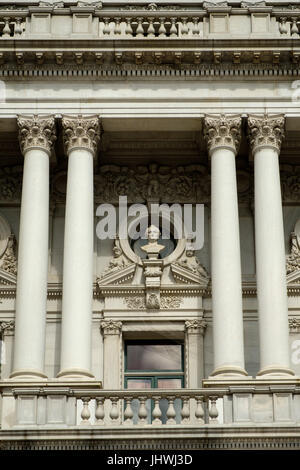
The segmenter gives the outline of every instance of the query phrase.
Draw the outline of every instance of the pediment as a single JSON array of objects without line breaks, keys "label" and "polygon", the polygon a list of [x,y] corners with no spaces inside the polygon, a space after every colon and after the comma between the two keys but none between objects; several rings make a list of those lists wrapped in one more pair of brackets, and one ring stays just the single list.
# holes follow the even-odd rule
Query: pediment
[{"label": "pediment", "polygon": [[290,273],[286,275],[287,284],[300,284],[300,268],[299,268]]},{"label": "pediment", "polygon": [[112,269],[108,272],[104,273],[101,277],[97,278],[97,283],[99,287],[110,285],[117,285],[121,284],[128,283],[133,279],[135,273],[136,267],[136,263],[130,263],[129,265],[122,267]]},{"label": "pediment", "polygon": [[202,287],[206,288],[209,282],[209,278],[205,276],[203,276],[198,272],[194,272],[176,263],[172,263],[171,266],[171,270],[173,275],[176,282],[181,282],[187,284],[194,284],[199,285]]},{"label": "pediment", "polygon": [[17,279],[16,275],[10,273],[0,268],[0,285],[16,285],[17,281]]}]

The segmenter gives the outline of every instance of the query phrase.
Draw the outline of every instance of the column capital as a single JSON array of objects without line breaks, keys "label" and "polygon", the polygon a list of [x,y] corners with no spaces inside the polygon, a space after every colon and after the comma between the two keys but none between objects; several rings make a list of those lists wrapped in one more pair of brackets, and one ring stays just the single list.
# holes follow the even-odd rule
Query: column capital
[{"label": "column capital", "polygon": [[206,115],[204,119],[204,136],[206,141],[209,154],[211,154],[214,149],[223,148],[231,150],[236,154],[237,154],[240,145],[241,137],[241,116],[237,115]]},{"label": "column capital", "polygon": [[194,320],[189,320],[185,321],[185,330],[187,333],[188,334],[197,334],[204,335],[205,330],[207,326],[207,324],[204,320],[196,319],[192,319]]},{"label": "column capital", "polygon": [[101,329],[102,329],[104,336],[111,335],[120,335],[122,330],[122,322],[118,321],[110,320],[103,320],[105,321],[101,321],[100,328]]},{"label": "column capital", "polygon": [[252,152],[253,154],[262,148],[271,148],[275,150],[279,153],[280,151],[282,141],[284,137],[284,132],[285,118],[283,114],[271,115],[263,114],[265,115],[248,115],[248,135]]},{"label": "column capital", "polygon": [[65,150],[68,156],[71,150],[80,149],[85,149],[90,151],[95,156],[100,138],[100,123],[97,115],[91,116],[84,116],[80,115],[76,116],[68,116],[66,115],[62,117],[63,137]]},{"label": "column capital", "polygon": [[1,321],[0,324],[0,334],[4,336],[10,336],[14,334],[15,322],[16,321],[12,320],[10,321]]},{"label": "column capital", "polygon": [[55,130],[55,121],[53,116],[39,116],[41,115],[23,116],[21,115],[17,117],[17,122],[19,130],[19,141],[21,150],[23,155],[30,149],[42,149],[50,155],[51,154],[52,146],[56,139]]}]

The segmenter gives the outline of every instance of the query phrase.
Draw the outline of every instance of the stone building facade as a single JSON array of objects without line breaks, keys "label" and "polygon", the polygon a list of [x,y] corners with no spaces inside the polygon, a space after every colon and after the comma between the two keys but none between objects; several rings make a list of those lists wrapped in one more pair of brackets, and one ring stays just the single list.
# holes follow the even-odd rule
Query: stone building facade
[{"label": "stone building facade", "polygon": [[[110,449],[300,448],[300,109],[299,105],[300,9],[299,1],[166,1],[50,1],[0,1],[0,312],[1,358],[0,447],[6,449]],[[148,241],[121,236],[122,227],[131,217],[120,219],[120,198],[127,196],[128,205],[139,204],[145,209],[164,204],[156,227],[148,231]],[[175,212],[165,209],[175,203],[179,209],[200,207],[204,244],[195,248],[190,233],[175,237],[178,223]],[[115,207],[118,215],[113,239],[100,239],[97,230],[107,207]],[[171,223],[167,242],[158,232],[165,221]]]}]

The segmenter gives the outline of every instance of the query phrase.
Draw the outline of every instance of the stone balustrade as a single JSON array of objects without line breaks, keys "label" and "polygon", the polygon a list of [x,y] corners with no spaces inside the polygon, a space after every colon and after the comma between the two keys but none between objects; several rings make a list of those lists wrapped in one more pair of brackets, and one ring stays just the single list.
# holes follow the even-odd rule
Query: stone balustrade
[{"label": "stone balustrade", "polygon": [[181,8],[163,7],[152,4],[134,8],[115,8],[91,5],[77,6],[72,7],[51,5],[30,6],[17,9],[0,9],[0,39],[20,38],[33,39],[37,37],[46,38],[66,37],[70,38],[113,39],[161,39],[165,38],[176,39],[216,39],[226,37],[256,38],[260,37],[271,38],[298,38],[300,33],[300,10],[273,6],[252,6],[231,7],[222,5],[213,7],[203,4],[202,6]]},{"label": "stone balustrade", "polygon": [[291,383],[267,385],[262,384],[254,385],[255,380],[243,385],[229,386],[223,385],[197,389],[160,390],[156,389],[130,390],[103,390],[100,383],[91,384],[85,383],[74,386],[49,382],[47,386],[19,385],[12,386],[8,383],[2,387],[2,407],[1,430],[18,429],[26,429],[38,426],[39,429],[59,428],[76,429],[87,426],[93,429],[107,429],[116,426],[147,429],[158,426],[171,426],[177,429],[183,429],[187,426],[199,429],[214,426],[223,427],[235,425],[266,426],[300,424],[300,387]]},{"label": "stone balustrade", "polygon": [[140,390],[106,391],[91,394],[80,397],[82,401],[81,420],[80,425],[87,425],[91,424],[100,425],[108,424],[115,425],[183,425],[195,424],[199,425],[210,424],[218,424],[218,420],[219,412],[216,405],[217,400],[223,396],[224,391],[216,390],[202,390]]}]

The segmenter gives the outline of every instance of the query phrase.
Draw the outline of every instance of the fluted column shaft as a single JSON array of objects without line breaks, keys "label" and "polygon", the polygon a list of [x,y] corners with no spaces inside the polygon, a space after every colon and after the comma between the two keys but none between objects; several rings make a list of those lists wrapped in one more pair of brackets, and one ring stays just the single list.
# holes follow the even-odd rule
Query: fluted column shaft
[{"label": "fluted column shaft", "polygon": [[259,323],[260,347],[260,371],[258,375],[289,375],[294,373],[289,369],[288,317],[286,281],[284,233],[280,181],[279,162],[280,145],[284,134],[284,116],[250,116],[248,120],[250,141],[254,157],[255,179],[255,231],[257,288]]},{"label": "fluted column shaft", "polygon": [[94,231],[93,210],[94,206],[93,199],[93,160],[96,153],[99,136],[99,123],[97,117],[86,118],[82,117],[73,118],[69,117],[63,117],[64,142],[69,161],[68,169],[64,243],[62,321],[61,356],[61,369],[57,377],[70,378],[82,378],[93,377],[90,371],[91,365],[91,334],[93,287],[93,241]]},{"label": "fluted column shaft", "polygon": [[214,352],[214,369],[213,376],[220,376],[229,375],[233,377],[247,375],[244,368],[243,321],[240,250],[239,225],[236,176],[235,158],[239,146],[241,134],[241,117],[205,117],[205,135],[211,160],[211,248],[212,270],[212,297]]},{"label": "fluted column shaft", "polygon": [[11,377],[28,377],[39,378],[44,377],[45,335],[47,292],[48,256],[49,196],[49,160],[52,144],[55,139],[54,132],[54,117],[18,117],[20,146],[24,157],[24,163],[19,238],[16,307],[15,342],[14,349],[14,365]]}]

